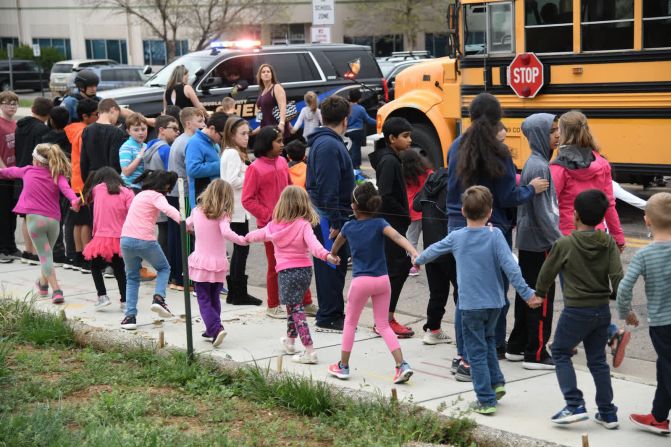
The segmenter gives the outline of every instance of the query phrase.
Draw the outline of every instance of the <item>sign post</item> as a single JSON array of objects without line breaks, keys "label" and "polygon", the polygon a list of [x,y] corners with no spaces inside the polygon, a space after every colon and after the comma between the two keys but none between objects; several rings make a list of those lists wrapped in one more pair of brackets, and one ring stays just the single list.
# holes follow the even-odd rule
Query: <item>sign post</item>
[{"label": "sign post", "polygon": [[183,278],[186,321],[187,339],[187,353],[189,362],[193,361],[194,357],[193,342],[192,325],[191,302],[188,269],[188,256],[186,220],[186,209],[184,187],[184,179],[178,178],[178,187],[180,218],[180,230],[181,240],[182,258]]},{"label": "sign post", "polygon": [[14,91],[13,80],[13,67],[12,60],[14,56],[14,45],[12,44],[7,44],[6,48],[8,57],[9,70],[9,74],[10,90]]},{"label": "sign post", "polygon": [[534,53],[523,53],[517,55],[510,64],[507,69],[507,76],[508,84],[518,97],[523,98],[534,98],[544,85],[544,72],[542,63]]}]

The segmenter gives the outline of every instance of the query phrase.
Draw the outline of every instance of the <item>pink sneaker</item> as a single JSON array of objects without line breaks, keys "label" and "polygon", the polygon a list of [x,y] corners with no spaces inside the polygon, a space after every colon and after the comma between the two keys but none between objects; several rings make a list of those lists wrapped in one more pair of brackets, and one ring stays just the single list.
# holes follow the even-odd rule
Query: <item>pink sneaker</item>
[{"label": "pink sneaker", "polygon": [[418,276],[420,272],[420,271],[419,267],[417,267],[413,266],[409,271],[409,276]]}]

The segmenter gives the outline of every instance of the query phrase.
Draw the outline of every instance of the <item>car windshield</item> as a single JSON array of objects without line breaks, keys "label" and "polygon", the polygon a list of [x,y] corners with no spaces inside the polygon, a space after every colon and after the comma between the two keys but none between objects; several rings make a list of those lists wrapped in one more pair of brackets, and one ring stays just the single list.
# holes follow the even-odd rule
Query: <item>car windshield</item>
[{"label": "car windshield", "polygon": [[212,62],[213,56],[209,56],[201,53],[202,54],[192,54],[186,55],[177,59],[168,65],[164,67],[147,81],[145,85],[148,86],[160,86],[165,87],[172,73],[177,66],[183,65],[187,68],[189,76],[189,84],[194,81],[196,72],[201,68],[206,69]]},{"label": "car windshield", "polygon": [[73,65],[71,64],[54,64],[51,71],[54,73],[68,73],[72,71]]}]

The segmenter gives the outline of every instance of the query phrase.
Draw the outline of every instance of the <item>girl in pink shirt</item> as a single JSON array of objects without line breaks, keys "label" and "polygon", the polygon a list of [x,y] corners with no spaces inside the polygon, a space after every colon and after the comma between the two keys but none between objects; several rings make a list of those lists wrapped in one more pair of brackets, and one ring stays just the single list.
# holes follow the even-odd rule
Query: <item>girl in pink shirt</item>
[{"label": "girl in pink shirt", "polygon": [[111,167],[104,167],[96,171],[84,188],[85,199],[87,203],[93,203],[93,237],[83,250],[83,255],[86,260],[91,262],[91,271],[98,297],[95,309],[99,310],[111,304],[106,289],[103,277],[103,271],[107,263],[111,264],[119,288],[121,308],[125,310],[126,294],[126,283],[125,266],[121,255],[120,242],[123,225],[134,197],[132,190],[126,188],[120,175]]},{"label": "girl in pink shirt", "polygon": [[226,250],[226,240],[239,245],[247,245],[246,239],[231,230],[230,222],[234,207],[234,191],[230,184],[220,179],[216,179],[209,184],[205,190],[198,198],[198,206],[194,208],[186,223],[188,227],[194,229],[196,237],[194,252],[189,256],[189,278],[194,281],[201,316],[206,328],[204,336],[211,338],[214,347],[220,346],[226,334],[221,322],[221,306],[220,295],[229,268]]},{"label": "girl in pink shirt", "polygon": [[133,330],[137,329],[136,320],[141,264],[143,259],[150,263],[157,272],[156,284],[151,309],[160,316],[166,318],[173,316],[165,301],[167,284],[170,272],[170,266],[155,236],[155,227],[160,211],[176,222],[180,222],[180,215],[178,210],[170,205],[165,196],[175,185],[178,177],[176,173],[168,171],[146,171],[134,182],[142,185],[142,191],[136,195],[132,202],[122,228],[120,246],[127,276],[125,317],[121,324],[122,329]]},{"label": "girl in pink shirt", "polygon": [[13,211],[17,214],[25,215],[30,237],[37,251],[41,267],[41,275],[36,282],[40,297],[47,297],[49,286],[52,286],[52,303],[57,304],[64,303],[64,296],[56,277],[55,270],[53,266],[53,248],[60,231],[60,210],[59,197],[61,193],[69,200],[74,211],[79,211],[80,201],[71,189],[66,178],[71,172],[71,168],[66,156],[57,144],[37,144],[32,153],[33,164],[29,166],[0,169],[0,177],[14,179],[22,179],[24,185],[17,204]]},{"label": "girl in pink shirt", "polygon": [[309,288],[312,276],[312,260],[309,253],[314,257],[333,264],[339,264],[339,259],[328,252],[317,239],[312,227],[319,222],[319,218],[311,203],[306,191],[298,186],[288,186],[282,193],[274,210],[272,220],[267,226],[249,233],[246,237],[247,242],[264,241],[273,245],[277,271],[280,301],[286,308],[288,316],[287,338],[281,338],[282,348],[288,354],[295,354],[295,340],[299,335],[305,349],[304,353],[294,355],[292,359],[297,363],[316,364],[318,360],[314,348],[302,303],[305,293]]}]

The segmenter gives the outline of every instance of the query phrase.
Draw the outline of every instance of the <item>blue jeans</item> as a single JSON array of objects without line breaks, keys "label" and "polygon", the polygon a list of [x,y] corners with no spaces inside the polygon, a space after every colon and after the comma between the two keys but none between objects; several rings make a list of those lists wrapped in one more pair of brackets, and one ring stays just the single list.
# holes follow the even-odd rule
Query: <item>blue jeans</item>
[{"label": "blue jeans", "polygon": [[561,314],[557,325],[552,348],[552,354],[556,367],[556,373],[560,388],[567,406],[574,408],[585,404],[582,393],[577,386],[577,381],[571,358],[573,348],[582,342],[584,347],[587,359],[587,364],[596,386],[596,402],[600,414],[613,414],[617,413],[617,407],[612,403],[613,393],[609,367],[607,361],[605,348],[611,316],[609,305],[605,304],[597,307],[565,307]]},{"label": "blue jeans", "polygon": [[126,291],[126,316],[137,316],[137,305],[140,282],[140,272],[142,260],[146,260],[157,272],[156,284],[154,293],[164,298],[166,297],[166,288],[169,280],[170,268],[169,264],[160,246],[156,240],[149,241],[128,237],[122,237],[120,245],[125,266],[127,280]]},{"label": "blue jeans", "polygon": [[497,401],[494,389],[495,385],[505,383],[505,379],[500,369],[496,350],[495,335],[496,324],[500,313],[500,309],[480,309],[476,310],[461,310],[463,339],[468,354],[468,358],[471,368],[471,376],[473,385],[478,401],[483,404],[495,406]]}]

